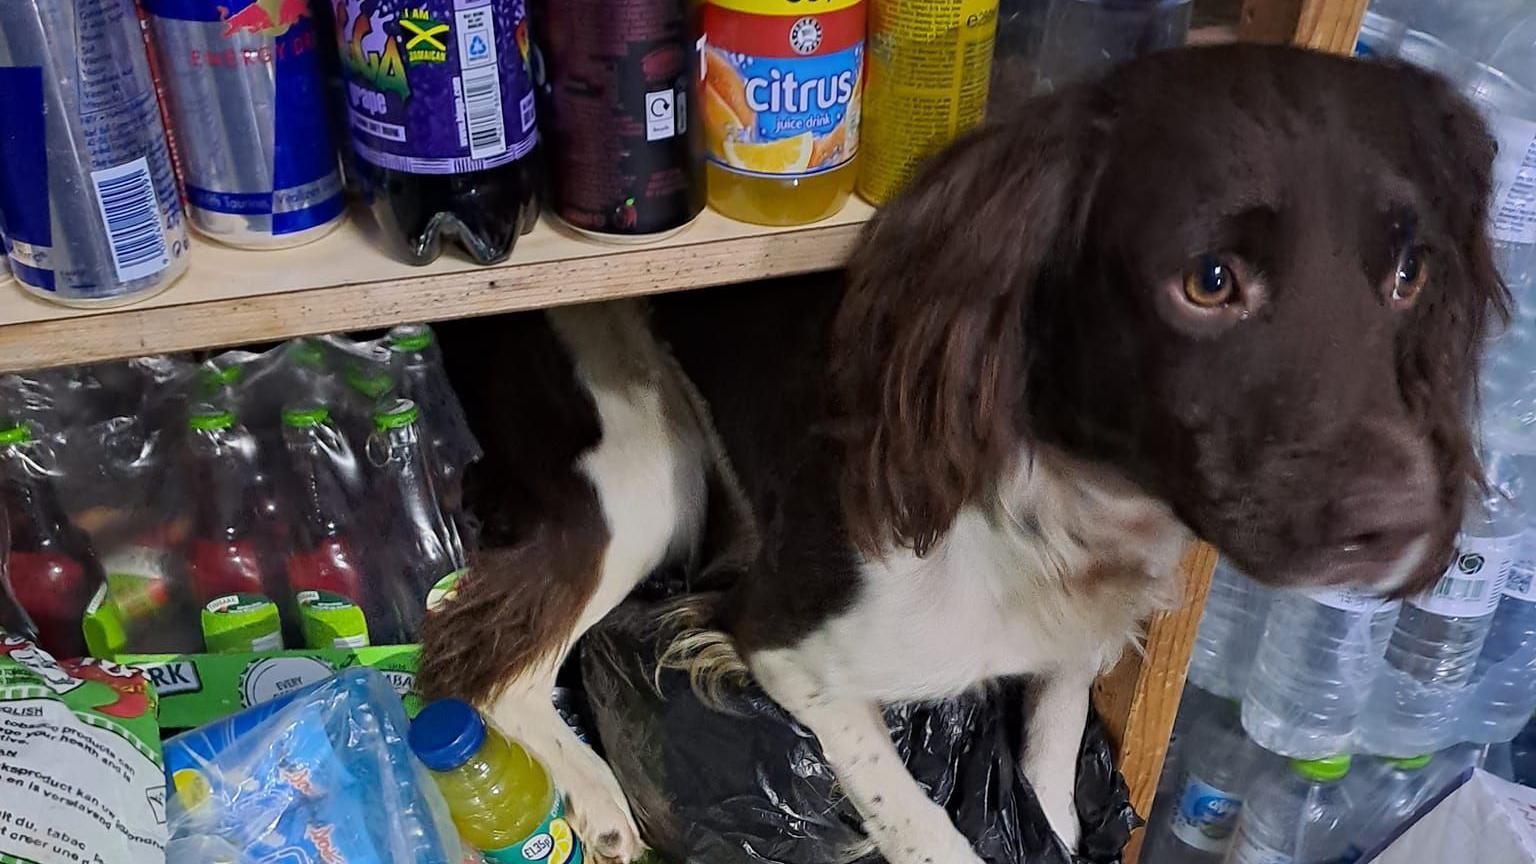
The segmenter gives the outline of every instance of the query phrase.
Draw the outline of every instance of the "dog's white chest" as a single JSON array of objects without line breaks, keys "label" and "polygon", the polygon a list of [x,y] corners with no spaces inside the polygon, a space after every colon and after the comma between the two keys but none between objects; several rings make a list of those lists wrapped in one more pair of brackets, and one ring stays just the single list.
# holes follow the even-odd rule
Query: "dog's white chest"
[{"label": "dog's white chest", "polygon": [[978,511],[963,511],[944,543],[926,559],[904,552],[865,566],[865,585],[853,607],[812,635],[805,647],[821,655],[821,671],[830,688],[887,702],[950,697],[996,676],[1053,672],[1057,667],[1100,663],[1109,651],[1117,656],[1145,609],[1128,609],[1123,592],[1105,592],[1066,583],[1031,570],[1037,563],[1021,559]]}]

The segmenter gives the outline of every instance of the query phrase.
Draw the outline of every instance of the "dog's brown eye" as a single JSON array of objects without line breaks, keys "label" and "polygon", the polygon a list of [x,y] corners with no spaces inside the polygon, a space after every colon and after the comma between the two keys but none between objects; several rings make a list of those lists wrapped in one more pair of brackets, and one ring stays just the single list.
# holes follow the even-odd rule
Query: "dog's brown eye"
[{"label": "dog's brown eye", "polygon": [[1237,292],[1237,280],[1230,267],[1212,256],[1200,256],[1186,269],[1183,280],[1184,295],[1192,304],[1204,308],[1212,308],[1225,305],[1233,301]]},{"label": "dog's brown eye", "polygon": [[1401,252],[1396,263],[1391,294],[1391,299],[1396,306],[1410,306],[1422,290],[1427,280],[1429,271],[1427,259],[1427,251],[1423,246],[1409,245]]}]

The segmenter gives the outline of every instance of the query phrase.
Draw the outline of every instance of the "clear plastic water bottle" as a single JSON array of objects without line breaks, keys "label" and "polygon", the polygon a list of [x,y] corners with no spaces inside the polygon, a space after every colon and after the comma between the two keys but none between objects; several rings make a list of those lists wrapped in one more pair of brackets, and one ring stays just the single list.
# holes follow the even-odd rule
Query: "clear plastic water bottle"
[{"label": "clear plastic water bottle", "polygon": [[1351,770],[1351,758],[1345,754],[1312,761],[1295,760],[1263,775],[1255,781],[1239,820],[1234,840],[1224,864],[1333,864],[1345,857],[1349,844],[1347,819],[1356,807],[1349,789],[1343,782]]},{"label": "clear plastic water bottle", "polygon": [[1400,605],[1353,589],[1320,589],[1276,594],[1250,677],[1242,711],[1243,723],[1251,738],[1267,750],[1290,758],[1317,759],[1348,751],[1367,690],[1378,669]]},{"label": "clear plastic water bottle", "polygon": [[1454,561],[1431,591],[1405,602],[1387,649],[1381,673],[1372,687],[1358,737],[1361,750],[1378,755],[1404,757],[1440,750],[1454,743],[1460,731],[1457,718],[1467,683],[1471,678],[1505,586],[1525,524],[1521,509],[1495,487],[1486,494],[1476,493],[1469,505]]},{"label": "clear plastic water bottle", "polygon": [[1343,783],[1355,807],[1346,831],[1349,841],[1348,860],[1353,861],[1378,852],[1396,834],[1397,830],[1412,819],[1446,787],[1457,772],[1448,769],[1454,760],[1441,760],[1429,753],[1401,759],[1363,757],[1356,759],[1351,774]]},{"label": "clear plastic water bottle", "polygon": [[[1536,583],[1536,531],[1529,526],[1530,509],[1523,509],[1528,528],[1520,539],[1504,591],[1477,663],[1460,713],[1462,724],[1460,739],[1480,744],[1510,742],[1524,727],[1536,708]],[[1499,456],[1490,460],[1490,481],[1514,502],[1528,501],[1531,491],[1516,463],[1529,472],[1531,460]]]},{"label": "clear plastic water bottle", "polygon": [[1259,585],[1229,566],[1224,560],[1217,564],[1192,655],[1188,675],[1191,682],[1205,691],[1227,699],[1241,699],[1244,695],[1274,594],[1272,589]]},{"label": "clear plastic water bottle", "polygon": [[1242,729],[1239,702],[1226,701],[1208,713],[1189,731],[1189,739],[1197,744],[1187,751],[1187,765],[1178,788],[1173,791],[1174,805],[1166,815],[1166,823],[1150,825],[1148,850],[1142,859],[1149,864],[1219,864],[1230,845],[1243,802],[1258,767],[1268,755],[1250,740]]},{"label": "clear plastic water bottle", "polygon": [[1503,453],[1536,453],[1536,295],[1536,184],[1536,68],[1536,11],[1522,4],[1519,11],[1495,21],[1500,39],[1485,63],[1475,65],[1465,92],[1481,110],[1499,145],[1494,168],[1490,231],[1501,271],[1515,300],[1514,314],[1507,328],[1493,337],[1487,345],[1483,376],[1483,434],[1487,445]]}]

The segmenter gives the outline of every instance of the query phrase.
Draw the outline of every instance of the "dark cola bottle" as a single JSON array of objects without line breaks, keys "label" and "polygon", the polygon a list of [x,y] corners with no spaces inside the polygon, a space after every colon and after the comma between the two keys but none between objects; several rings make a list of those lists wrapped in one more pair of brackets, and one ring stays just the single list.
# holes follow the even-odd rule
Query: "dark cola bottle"
[{"label": "dark cola bottle", "polygon": [[473,260],[486,265],[508,257],[519,235],[531,229],[538,215],[535,110],[529,63],[530,45],[525,0],[497,0],[467,9],[454,0],[340,0],[334,7],[340,54],[347,81],[347,99],[357,184],[389,248],[408,263],[426,264],[440,255],[444,234],[454,238]]}]

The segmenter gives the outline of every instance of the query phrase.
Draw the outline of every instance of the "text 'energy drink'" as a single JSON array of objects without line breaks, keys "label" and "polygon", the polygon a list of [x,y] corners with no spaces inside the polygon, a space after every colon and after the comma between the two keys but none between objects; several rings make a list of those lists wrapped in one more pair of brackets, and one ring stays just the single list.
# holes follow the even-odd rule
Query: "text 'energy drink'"
[{"label": "text 'energy drink'", "polygon": [[344,217],[345,201],[328,117],[319,40],[307,0],[229,0],[143,0],[172,129],[172,140],[184,183],[190,221],[199,232],[228,245],[246,248],[284,248],[319,239],[337,226]]}]

